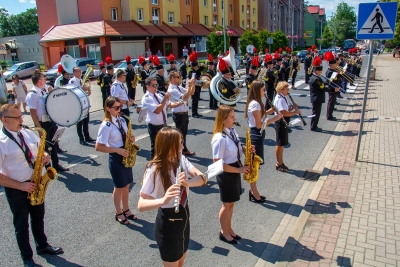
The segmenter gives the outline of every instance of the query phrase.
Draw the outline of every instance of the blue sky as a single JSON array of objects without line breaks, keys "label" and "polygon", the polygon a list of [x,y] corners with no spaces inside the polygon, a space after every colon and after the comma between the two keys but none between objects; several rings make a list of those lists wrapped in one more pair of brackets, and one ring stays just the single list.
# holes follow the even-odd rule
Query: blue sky
[{"label": "blue sky", "polygon": [[0,7],[2,7],[6,9],[10,14],[18,14],[22,12],[26,11],[26,9],[32,8],[36,7],[36,1],[34,0],[0,0]]}]

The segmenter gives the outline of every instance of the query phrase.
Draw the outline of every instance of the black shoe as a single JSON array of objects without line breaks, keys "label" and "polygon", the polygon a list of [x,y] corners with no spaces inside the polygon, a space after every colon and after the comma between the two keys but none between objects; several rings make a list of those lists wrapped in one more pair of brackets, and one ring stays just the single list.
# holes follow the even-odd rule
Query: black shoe
[{"label": "black shoe", "polygon": [[63,249],[60,247],[54,247],[50,245],[49,245],[44,248],[40,249],[39,247],[36,248],[37,254],[49,254],[54,255],[63,253]]},{"label": "black shoe", "polygon": [[338,109],[336,108],[332,109],[335,111]]},{"label": "black shoe", "polygon": [[64,150],[60,148],[58,148],[57,151],[57,153],[62,154],[67,152],[67,150]]},{"label": "black shoe", "polygon": [[83,140],[81,140],[78,142],[82,145],[86,145],[85,146],[89,144],[85,141]]},{"label": "black shoe", "polygon": [[311,131],[318,132],[322,132],[322,129],[318,127],[317,127],[313,129],[311,129]]},{"label": "black shoe", "polygon": [[238,242],[232,237],[233,239],[230,241],[225,238],[221,232],[219,234],[219,238],[220,240],[230,244],[238,244]]},{"label": "black shoe", "polygon": [[199,100],[203,101],[205,99],[199,98]]},{"label": "black shoe", "polygon": [[25,260],[24,263],[24,267],[37,267],[38,265],[31,259],[29,260]]},{"label": "black shoe", "polygon": [[53,167],[57,170],[55,171],[62,172],[69,171],[69,168],[66,168],[60,165]]},{"label": "black shoe", "polygon": [[85,141],[88,142],[94,142],[97,140],[90,137],[87,138],[85,138]]},{"label": "black shoe", "polygon": [[252,193],[251,192],[250,190],[249,192],[249,201],[252,201],[256,203],[261,203],[265,202],[265,198],[263,199],[260,195],[260,199],[256,199]]},{"label": "black shoe", "polygon": [[337,105],[340,105],[340,103],[338,102],[334,103]]},{"label": "black shoe", "polygon": [[238,235],[236,233],[236,236],[230,235],[235,239],[233,240],[238,240],[243,239]]},{"label": "black shoe", "polygon": [[329,118],[326,120],[333,121],[337,121],[336,117],[331,117],[333,118]]},{"label": "black shoe", "polygon": [[199,118],[202,117],[198,114],[193,114],[192,117],[197,118]]},{"label": "black shoe", "polygon": [[336,97],[339,98],[343,99],[343,95],[342,97],[340,94]]}]

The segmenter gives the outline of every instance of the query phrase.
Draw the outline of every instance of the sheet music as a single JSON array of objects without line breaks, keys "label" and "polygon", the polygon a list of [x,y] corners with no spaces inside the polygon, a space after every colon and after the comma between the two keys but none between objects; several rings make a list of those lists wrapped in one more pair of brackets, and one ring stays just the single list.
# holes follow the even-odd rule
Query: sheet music
[{"label": "sheet music", "polygon": [[207,175],[208,173],[208,179],[209,179],[218,175],[223,172],[223,164],[224,164],[222,159],[219,160],[208,166]]},{"label": "sheet music", "polygon": [[59,127],[54,135],[52,139],[52,142],[55,142],[59,140],[63,134],[66,128],[67,127]]}]

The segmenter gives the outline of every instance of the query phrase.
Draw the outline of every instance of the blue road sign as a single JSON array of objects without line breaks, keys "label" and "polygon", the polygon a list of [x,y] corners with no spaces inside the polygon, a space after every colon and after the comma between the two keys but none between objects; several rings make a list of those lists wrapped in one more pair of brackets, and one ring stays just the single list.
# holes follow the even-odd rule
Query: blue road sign
[{"label": "blue road sign", "polygon": [[372,40],[379,39],[394,39],[394,34],[395,28],[398,3],[396,2],[379,2],[377,3],[360,3],[358,11],[357,32],[357,39],[368,39]]}]

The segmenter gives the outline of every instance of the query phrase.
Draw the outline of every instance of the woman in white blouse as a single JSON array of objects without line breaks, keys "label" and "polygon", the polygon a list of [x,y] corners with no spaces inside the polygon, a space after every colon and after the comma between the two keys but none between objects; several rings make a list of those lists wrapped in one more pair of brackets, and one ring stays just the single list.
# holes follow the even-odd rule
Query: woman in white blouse
[{"label": "woman in white blouse", "polygon": [[219,215],[219,217],[221,228],[219,235],[220,240],[232,244],[238,244],[237,240],[242,238],[234,232],[231,225],[234,203],[239,200],[242,191],[241,186],[241,173],[246,173],[250,170],[248,166],[242,166],[240,155],[244,153],[244,147],[240,141],[239,137],[233,127],[235,120],[234,107],[223,105],[221,105],[217,111],[211,144],[212,144],[213,161],[215,162],[221,159],[223,160],[223,172],[217,176],[217,180],[220,190],[220,198],[223,203]]},{"label": "woman in white blouse", "polygon": [[133,181],[132,167],[125,167],[122,163],[123,157],[127,157],[129,154],[128,150],[124,149],[125,139],[129,137],[132,142],[136,141],[134,136],[126,137],[127,129],[127,123],[124,118],[119,116],[122,104],[117,98],[112,97],[108,97],[105,102],[105,113],[103,121],[99,128],[95,147],[96,151],[107,153],[109,153],[109,168],[114,184],[113,199],[116,211],[115,220],[124,225],[129,224],[127,219],[136,220],[137,218],[129,209],[128,203],[129,193],[129,186]]},{"label": "woman in white blouse", "polygon": [[13,75],[12,78],[12,82],[13,92],[16,96],[19,107],[21,106],[21,102],[22,103],[24,111],[25,112],[27,112],[26,107],[27,106],[26,101],[26,96],[28,91],[26,86],[24,82],[19,79],[18,75]]},{"label": "woman in white blouse", "polygon": [[[261,130],[264,120],[267,126],[268,125],[282,118],[282,116],[280,113],[271,119],[268,119],[266,115],[273,114],[275,110],[272,108],[266,111],[261,99],[265,92],[265,82],[256,80],[251,84],[247,98],[247,101],[245,111],[245,116],[248,120],[250,130],[251,138],[251,142],[255,147],[256,151],[256,155],[262,158],[264,163],[264,148],[265,130],[261,134]],[[250,183],[251,188],[249,192],[249,201],[253,201],[257,203],[265,202],[265,196],[261,196],[257,188],[256,182]]]},{"label": "woman in white blouse", "polygon": [[[143,179],[143,183],[138,204],[139,212],[148,211],[158,209],[155,225],[155,237],[164,266],[183,266],[187,252],[190,236],[189,210],[187,198],[189,187],[201,186],[206,184],[206,177],[196,168],[182,155],[183,145],[183,140],[182,135],[178,129],[167,126],[159,131],[156,137],[155,144],[155,155],[151,161],[147,164]],[[175,213],[175,206],[174,202],[175,198],[179,198],[179,212]],[[180,162],[181,162],[181,173],[177,173]],[[178,176],[180,185],[176,183],[176,177]],[[189,176],[194,178],[188,180]]]}]

